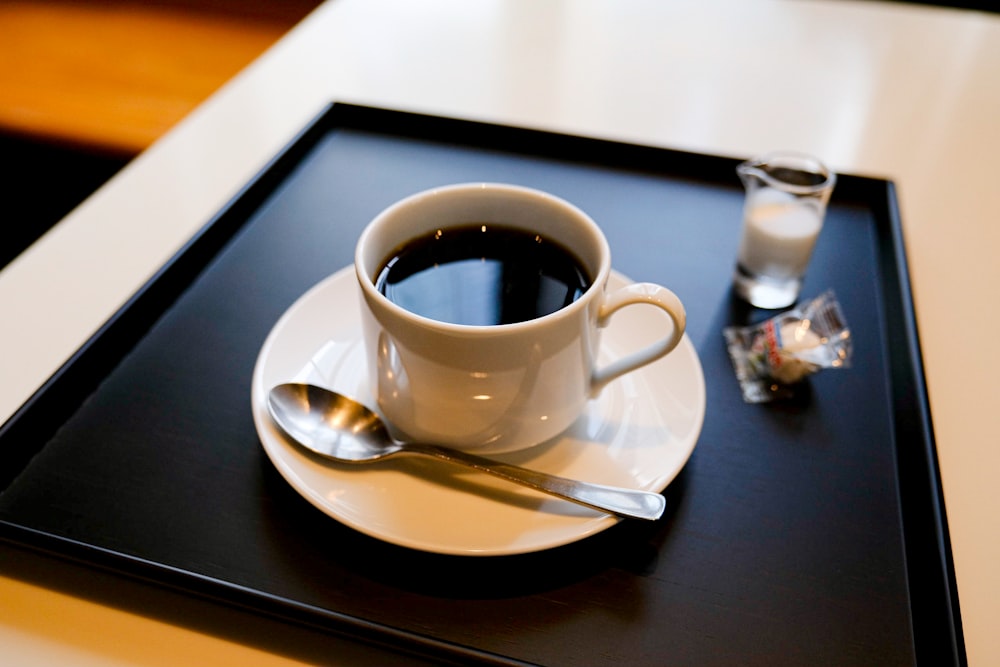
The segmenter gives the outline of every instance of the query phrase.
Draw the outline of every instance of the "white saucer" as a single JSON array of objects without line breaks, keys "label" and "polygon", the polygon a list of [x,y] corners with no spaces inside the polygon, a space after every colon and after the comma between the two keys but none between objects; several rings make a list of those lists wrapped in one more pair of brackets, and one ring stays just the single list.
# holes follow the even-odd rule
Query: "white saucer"
[{"label": "white saucer", "polygon": [[[266,393],[273,385],[295,379],[313,381],[375,406],[367,385],[359,316],[359,292],[352,266],[323,280],[295,302],[274,326],[259,354],[252,381],[252,409],[256,428],[268,457],[291,486],[316,507],[346,525],[387,542],[424,551],[456,555],[504,555],[531,552],[570,543],[606,529],[619,521],[614,517],[492,478],[488,475],[413,456],[361,467],[322,463],[288,440],[271,420],[266,407]],[[564,435],[527,450],[494,456],[505,461],[575,479],[660,492],[674,479],[690,457],[702,427],[706,403],[704,378],[699,358],[687,335],[669,356],[612,382]],[[651,308],[627,308],[616,314],[602,336],[603,363],[650,342],[661,328],[655,320],[663,315]],[[632,282],[614,272],[609,289]]]}]

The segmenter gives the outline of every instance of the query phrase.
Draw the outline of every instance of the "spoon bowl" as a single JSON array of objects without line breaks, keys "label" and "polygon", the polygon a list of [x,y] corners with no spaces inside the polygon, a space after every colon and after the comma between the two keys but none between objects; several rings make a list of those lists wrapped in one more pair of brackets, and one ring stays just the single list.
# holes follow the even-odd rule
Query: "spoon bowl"
[{"label": "spoon bowl", "polygon": [[318,455],[343,463],[367,463],[402,454],[422,455],[469,467],[593,509],[618,516],[654,520],[661,516],[665,508],[665,500],[661,494],[571,480],[436,445],[400,442],[392,438],[380,417],[361,403],[330,390],[306,383],[283,383],[272,388],[268,395],[268,409],[275,423],[295,442]]}]

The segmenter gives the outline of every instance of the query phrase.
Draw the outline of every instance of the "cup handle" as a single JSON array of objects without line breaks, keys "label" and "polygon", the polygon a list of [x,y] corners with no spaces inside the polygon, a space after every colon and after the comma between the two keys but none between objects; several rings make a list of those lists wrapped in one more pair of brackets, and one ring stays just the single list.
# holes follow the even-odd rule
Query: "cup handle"
[{"label": "cup handle", "polygon": [[686,325],[686,312],[679,298],[667,288],[650,283],[634,283],[619,289],[607,296],[598,313],[597,326],[602,327],[606,326],[615,312],[628,305],[646,304],[658,307],[669,315],[673,323],[673,328],[670,334],[644,348],[625,356],[594,372],[591,378],[591,396],[596,396],[606,384],[620,376],[663,357],[675,348],[682,339]]}]

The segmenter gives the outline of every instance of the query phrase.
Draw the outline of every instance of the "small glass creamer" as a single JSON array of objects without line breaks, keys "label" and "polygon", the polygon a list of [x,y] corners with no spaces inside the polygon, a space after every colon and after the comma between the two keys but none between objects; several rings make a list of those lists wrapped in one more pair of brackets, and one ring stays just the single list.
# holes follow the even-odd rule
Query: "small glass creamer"
[{"label": "small glass creamer", "polygon": [[775,152],[741,163],[736,169],[746,189],[742,233],[734,276],[735,292],[754,306],[771,309],[791,306],[799,296],[803,278],[824,220],[826,207],[836,181],[836,175],[814,157],[796,152]]}]

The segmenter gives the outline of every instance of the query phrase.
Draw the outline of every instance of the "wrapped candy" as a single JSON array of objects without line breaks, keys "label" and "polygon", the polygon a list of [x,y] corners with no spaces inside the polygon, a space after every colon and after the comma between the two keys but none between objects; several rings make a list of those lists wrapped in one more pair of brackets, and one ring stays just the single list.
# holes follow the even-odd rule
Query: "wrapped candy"
[{"label": "wrapped candy", "polygon": [[726,327],[723,332],[731,359],[746,402],[761,403],[794,395],[794,385],[809,375],[826,368],[843,368],[849,366],[852,349],[850,332],[833,291],[828,291],[813,300],[758,324],[744,327]]}]

